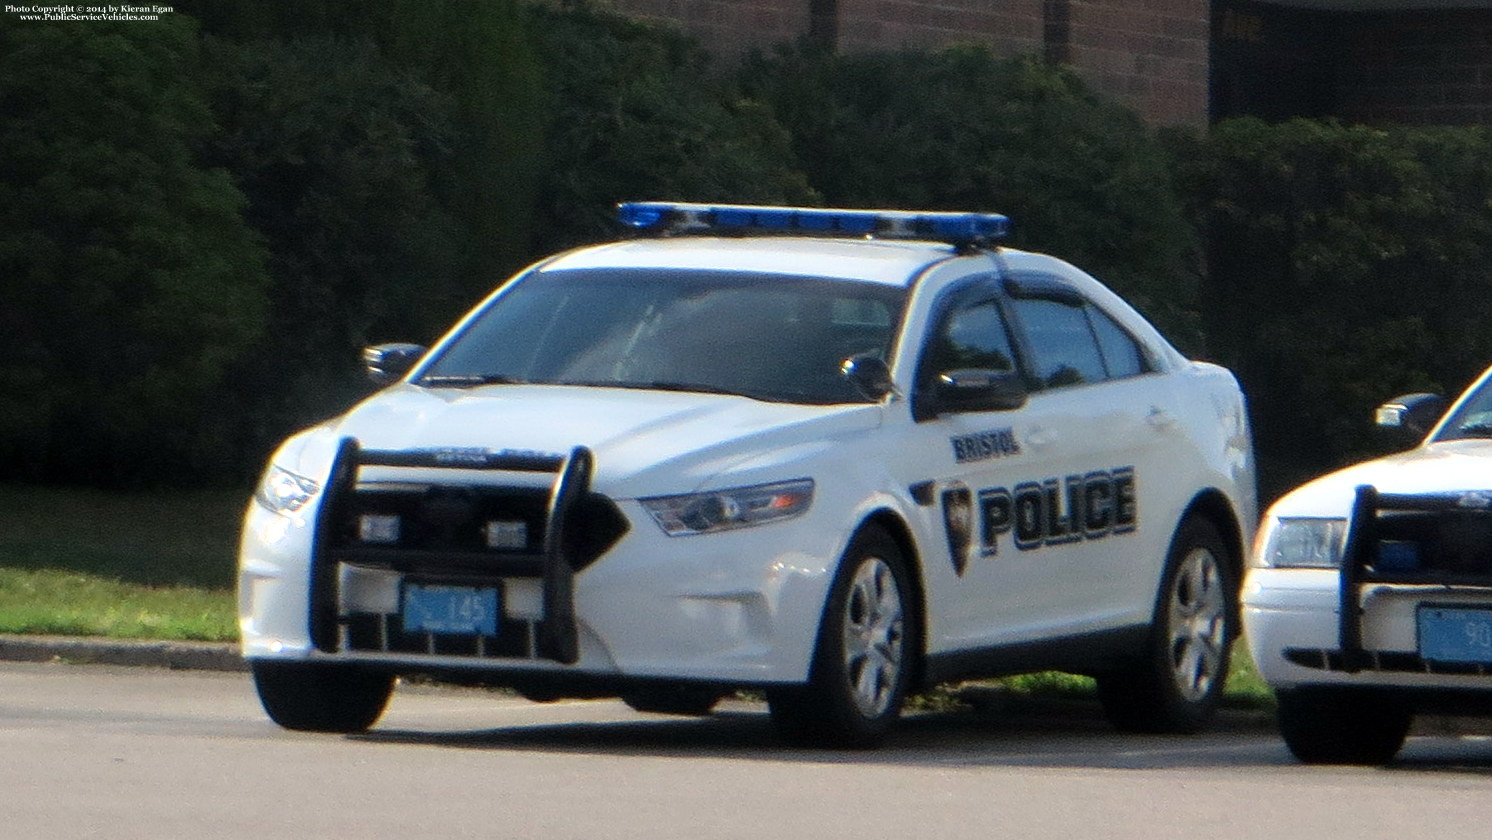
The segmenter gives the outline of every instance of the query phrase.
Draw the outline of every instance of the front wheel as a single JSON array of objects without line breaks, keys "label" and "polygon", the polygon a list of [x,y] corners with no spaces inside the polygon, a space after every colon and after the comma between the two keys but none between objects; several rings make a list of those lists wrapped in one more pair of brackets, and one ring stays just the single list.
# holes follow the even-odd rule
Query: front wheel
[{"label": "front wheel", "polygon": [[391,696],[395,680],[394,675],[333,664],[252,660],[251,669],[262,707],[275,723],[287,729],[312,732],[345,733],[360,732],[372,726],[382,714]]},{"label": "front wheel", "polygon": [[883,530],[872,525],[857,535],[846,552],[828,596],[809,682],[806,686],[770,690],[767,697],[773,720],[785,740],[802,745],[845,748],[870,748],[879,743],[899,716],[911,680],[917,625],[912,609],[910,581],[899,545]]},{"label": "front wheel", "polygon": [[1112,725],[1123,731],[1161,733],[1194,733],[1201,730],[1212,718],[1228,674],[1230,648],[1236,634],[1238,587],[1230,552],[1213,524],[1193,515],[1182,522],[1172,540],[1161,591],[1143,658],[1127,669],[1098,676],[1097,687],[1104,710]]},{"label": "front wheel", "polygon": [[1280,733],[1294,756],[1305,764],[1383,765],[1393,759],[1403,745],[1413,718],[1413,708],[1389,695],[1377,691],[1328,688],[1285,689],[1277,692],[1277,717]]}]

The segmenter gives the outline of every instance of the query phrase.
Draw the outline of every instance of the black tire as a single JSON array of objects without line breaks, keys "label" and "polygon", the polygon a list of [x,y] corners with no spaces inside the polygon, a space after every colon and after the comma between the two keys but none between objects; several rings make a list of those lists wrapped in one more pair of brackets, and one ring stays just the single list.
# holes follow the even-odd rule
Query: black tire
[{"label": "black tire", "polygon": [[832,585],[821,622],[810,679],[805,686],[769,690],[768,701],[772,719],[782,737],[795,745],[866,750],[879,744],[901,714],[920,646],[909,575],[898,543],[880,527],[868,526],[856,536],[846,551]]},{"label": "black tire", "polygon": [[1389,695],[1379,691],[1327,688],[1310,688],[1277,691],[1277,720],[1280,733],[1294,756],[1305,764],[1383,765],[1391,761],[1403,745],[1413,719],[1413,707]]},{"label": "black tire", "polygon": [[1238,579],[1231,552],[1214,525],[1205,519],[1191,515],[1180,524],[1173,538],[1143,657],[1129,668],[1096,676],[1098,693],[1108,720],[1119,730],[1130,732],[1191,734],[1202,730],[1213,718],[1227,677],[1231,647],[1238,630]]},{"label": "black tire", "polygon": [[288,730],[345,734],[369,729],[382,714],[391,696],[395,680],[395,675],[340,665],[255,660],[250,664],[261,704],[272,721]]}]

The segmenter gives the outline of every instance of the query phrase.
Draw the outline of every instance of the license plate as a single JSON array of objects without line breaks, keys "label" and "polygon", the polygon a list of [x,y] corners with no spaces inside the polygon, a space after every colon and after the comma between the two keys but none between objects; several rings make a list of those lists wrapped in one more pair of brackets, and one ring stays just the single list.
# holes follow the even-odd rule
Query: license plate
[{"label": "license plate", "polygon": [[479,635],[493,637],[497,636],[498,590],[494,587],[471,587],[409,584],[404,588],[402,600],[402,618],[404,631],[452,635]]},{"label": "license plate", "polygon": [[1427,660],[1458,663],[1492,663],[1492,610],[1443,607],[1420,607],[1418,612],[1419,648],[1421,657]]}]

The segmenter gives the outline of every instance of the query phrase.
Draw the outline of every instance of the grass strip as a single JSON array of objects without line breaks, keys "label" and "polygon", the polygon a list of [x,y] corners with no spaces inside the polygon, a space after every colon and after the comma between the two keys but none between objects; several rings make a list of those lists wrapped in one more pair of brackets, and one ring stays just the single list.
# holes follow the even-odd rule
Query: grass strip
[{"label": "grass strip", "polygon": [[124,639],[231,641],[238,639],[233,593],[228,591],[185,587],[158,587],[130,584],[86,574],[55,570],[31,570],[0,568],[0,633],[96,636]]},{"label": "grass strip", "polygon": [[233,588],[237,535],[248,492],[241,490],[110,493],[93,489],[0,485],[0,633],[83,635],[135,639],[229,641],[237,638]]}]

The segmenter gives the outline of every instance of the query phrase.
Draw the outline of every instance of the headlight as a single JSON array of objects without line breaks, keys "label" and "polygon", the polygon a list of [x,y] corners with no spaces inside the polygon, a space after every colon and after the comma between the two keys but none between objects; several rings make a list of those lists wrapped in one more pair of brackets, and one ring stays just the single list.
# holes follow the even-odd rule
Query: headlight
[{"label": "headlight", "polygon": [[1265,567],[1288,568],[1338,568],[1341,564],[1348,521],[1342,518],[1281,518],[1277,519],[1269,531],[1263,548],[1256,558],[1258,564]]},{"label": "headlight", "polygon": [[317,482],[271,464],[255,491],[255,499],[263,506],[273,512],[285,514],[297,512],[311,501],[321,489]]},{"label": "headlight", "polygon": [[814,485],[810,478],[791,481],[703,493],[640,499],[641,503],[665,532],[671,536],[705,533],[750,526],[798,516],[808,509],[812,500]]}]

